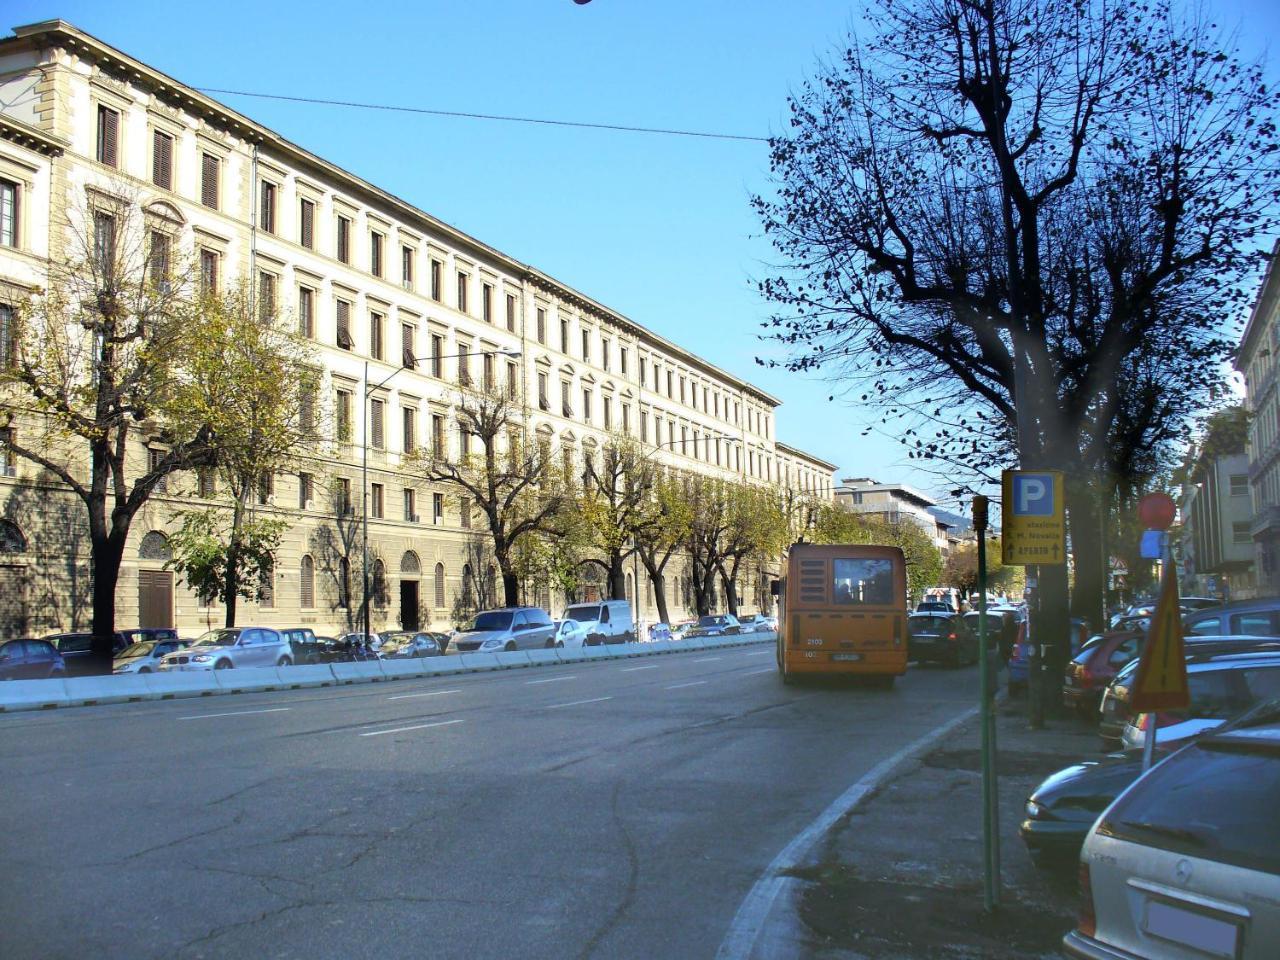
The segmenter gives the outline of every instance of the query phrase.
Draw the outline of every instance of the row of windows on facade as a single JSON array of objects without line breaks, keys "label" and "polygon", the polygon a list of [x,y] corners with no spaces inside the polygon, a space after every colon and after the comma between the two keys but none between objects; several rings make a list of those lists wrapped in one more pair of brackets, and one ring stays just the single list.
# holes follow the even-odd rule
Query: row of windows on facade
[{"label": "row of windows on facade", "polygon": [[[654,361],[652,365],[652,390],[675,400],[698,409],[701,386],[701,410],[730,423],[731,400],[705,383],[701,384]],[[173,136],[156,129],[153,133],[152,181],[160,188],[173,190]],[[115,168],[119,162],[118,139],[119,113],[107,106],[99,106],[98,160]],[[260,180],[256,227],[276,235],[278,185],[267,180]],[[207,152],[202,154],[201,202],[206,206],[219,209],[220,158]],[[305,198],[298,198],[298,244],[315,250],[315,201]],[[334,255],[340,262],[351,264],[352,218],[335,213]],[[369,230],[369,272],[385,280],[386,232]],[[401,285],[414,290],[416,248],[406,244],[401,246]],[[431,257],[429,290],[432,300],[443,302],[444,261]],[[471,275],[465,270],[456,271],[455,308],[467,314]],[[481,283],[481,318],[493,324],[494,283]],[[767,437],[770,429],[769,418],[758,409],[748,408],[748,428]],[[507,330],[516,332],[519,299],[513,294],[505,294]],[[611,371],[613,347],[610,337],[600,334],[600,364],[605,371]],[[547,308],[536,308],[536,335],[538,343],[547,345]],[[560,317],[560,351],[571,355],[570,320]],[[217,277],[216,253],[207,250],[201,259],[206,280]],[[580,330],[582,361],[592,362],[592,331]],[[620,375],[629,376],[628,347],[618,346]],[[649,386],[647,357],[639,357],[639,380],[642,386]],[[741,403],[733,400],[731,422],[740,426]],[[341,328],[338,335],[339,346],[352,350],[343,340]]]}]

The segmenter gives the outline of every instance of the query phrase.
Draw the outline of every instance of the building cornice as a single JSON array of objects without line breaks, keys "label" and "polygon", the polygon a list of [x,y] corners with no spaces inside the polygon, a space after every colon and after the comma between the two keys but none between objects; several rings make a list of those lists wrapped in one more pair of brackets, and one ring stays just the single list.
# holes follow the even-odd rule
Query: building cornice
[{"label": "building cornice", "polygon": [[1235,356],[1235,368],[1242,372],[1257,348],[1257,340],[1266,324],[1267,318],[1271,313],[1280,294],[1280,239],[1275,244],[1255,302]]},{"label": "building cornice", "polygon": [[60,156],[69,145],[65,140],[42,131],[10,116],[0,114],[0,138],[48,156]]},{"label": "building cornice", "polygon": [[475,255],[481,255],[508,271],[513,278],[532,280],[560,298],[588,309],[684,362],[776,408],[782,402],[747,381],[726,372],[645,327],[528,264],[523,263],[396,196],[322,158],[220,102],[151,67],[60,18],[13,28],[13,37],[0,39],[0,50],[21,46],[61,47],[97,65],[101,70],[117,75],[242,140],[276,151],[291,163],[316,172],[396,216],[409,221],[411,228],[433,231]]},{"label": "building cornice", "polygon": [[837,470],[837,466],[803,450],[780,441],[775,441],[776,450],[780,453],[794,457],[833,472]]}]

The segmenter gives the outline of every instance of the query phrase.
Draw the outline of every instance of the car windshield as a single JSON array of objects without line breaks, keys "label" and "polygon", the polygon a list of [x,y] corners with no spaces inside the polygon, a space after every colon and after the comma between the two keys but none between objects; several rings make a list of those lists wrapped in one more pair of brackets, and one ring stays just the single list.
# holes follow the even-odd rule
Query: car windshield
[{"label": "car windshield", "polygon": [[509,629],[513,619],[513,613],[509,611],[492,611],[478,614],[462,627],[462,632],[478,632],[501,631]]},{"label": "car windshield", "polygon": [[194,642],[193,646],[231,646],[235,644],[239,636],[239,630],[227,629],[216,629],[209,631],[202,635]]},{"label": "car windshield", "polygon": [[953,623],[953,618],[945,616],[931,616],[912,616],[908,618],[909,631],[914,634],[939,633],[948,629]]},{"label": "car windshield", "polygon": [[157,641],[139,641],[131,644],[116,655],[116,659],[123,659],[147,656],[151,654],[156,645]]},{"label": "car windshield", "polygon": [[600,616],[600,607],[597,605],[584,605],[566,608],[562,619],[567,620],[572,620],[576,622],[596,622]]},{"label": "car windshield", "polygon": [[723,625],[726,621],[723,616],[703,616],[697,621],[697,625],[705,627],[712,626],[718,626]]}]

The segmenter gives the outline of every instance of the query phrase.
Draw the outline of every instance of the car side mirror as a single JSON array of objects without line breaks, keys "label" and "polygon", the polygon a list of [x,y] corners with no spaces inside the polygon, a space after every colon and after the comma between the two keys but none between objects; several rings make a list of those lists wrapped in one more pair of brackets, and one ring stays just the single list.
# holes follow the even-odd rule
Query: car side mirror
[{"label": "car side mirror", "polygon": [[770,595],[775,598],[781,597],[781,581],[775,579],[770,582]]}]

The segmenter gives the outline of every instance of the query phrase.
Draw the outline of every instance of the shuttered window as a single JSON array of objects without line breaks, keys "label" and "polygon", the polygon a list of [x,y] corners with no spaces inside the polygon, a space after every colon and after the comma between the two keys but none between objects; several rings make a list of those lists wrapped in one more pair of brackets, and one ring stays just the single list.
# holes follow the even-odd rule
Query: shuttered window
[{"label": "shuttered window", "polygon": [[337,439],[342,442],[350,442],[352,438],[352,420],[351,416],[352,408],[352,395],[349,391],[339,390],[336,393],[336,423]]},{"label": "shuttered window", "polygon": [[218,157],[205,152],[202,156],[201,189],[201,203],[207,207],[215,210],[219,209],[219,197],[220,161]]},{"label": "shuttered window", "polygon": [[377,277],[383,277],[384,235],[373,230],[370,234],[370,272]]},{"label": "shuttered window", "polygon": [[265,323],[269,322],[275,317],[277,296],[277,278],[272,274],[260,271],[259,280],[258,315],[261,322]]},{"label": "shuttered window", "polygon": [[374,359],[383,360],[385,352],[385,319],[382,314],[374,312],[370,314],[370,356]]},{"label": "shuttered window", "polygon": [[310,435],[315,427],[315,395],[311,385],[303,384],[299,389],[299,429],[305,435]]},{"label": "shuttered window", "polygon": [[301,245],[309,249],[314,248],[315,203],[307,199],[301,199],[299,207],[299,241]]},{"label": "shuttered window", "polygon": [[402,448],[405,453],[412,453],[416,448],[416,410],[412,408],[405,408],[403,411],[403,425]]},{"label": "shuttered window", "polygon": [[200,270],[201,292],[208,295],[216,294],[218,290],[219,270],[219,256],[217,252],[205,249],[200,251]]},{"label": "shuttered window", "polygon": [[516,328],[516,299],[514,295],[506,295],[506,323],[508,331],[514,332]]},{"label": "shuttered window", "polygon": [[276,210],[277,188],[275,184],[263,181],[260,185],[260,215],[259,226],[262,230],[274,234],[276,230]]},{"label": "shuttered window", "polygon": [[118,166],[118,156],[119,112],[108,107],[99,105],[98,110],[98,122],[96,152],[96,159],[100,162],[113,167]]},{"label": "shuttered window", "polygon": [[159,284],[168,279],[170,264],[170,239],[168,235],[160,231],[151,231],[149,240],[148,263],[148,268],[150,279],[154,284]]},{"label": "shuttered window", "polygon": [[300,578],[301,587],[300,594],[300,604],[302,608],[313,608],[315,604],[315,583],[314,562],[311,556],[307,555],[302,558]]},{"label": "shuttered window", "polygon": [[314,291],[309,288],[303,287],[299,289],[299,331],[302,336],[309,338],[314,338]]},{"label": "shuttered window", "polygon": [[310,509],[313,496],[313,478],[311,474],[307,473],[299,473],[299,509]]},{"label": "shuttered window", "polygon": [[493,298],[493,286],[485,282],[482,286],[482,316],[484,321],[488,323],[493,323],[493,318],[492,304]]},{"label": "shuttered window", "polygon": [[445,605],[445,569],[443,563],[437,563],[434,572],[434,599],[436,608],[443,608]]},{"label": "shuttered window", "polygon": [[350,303],[343,300],[336,300],[336,341],[338,346],[346,350],[352,350],[354,345],[350,330]]},{"label": "shuttered window", "polygon": [[351,220],[343,216],[338,216],[337,221],[336,252],[337,259],[344,263],[350,263],[350,240]]},{"label": "shuttered window", "polygon": [[152,182],[158,187],[168,190],[172,188],[172,171],[173,137],[159,130],[153,132]]},{"label": "shuttered window", "polygon": [[546,344],[546,310],[539,307],[536,311],[536,334],[538,342],[541,344]]},{"label": "shuttered window", "polygon": [[416,369],[415,344],[415,330],[413,326],[408,324],[402,324],[402,367],[409,369]]},{"label": "shuttered window", "polygon": [[431,372],[433,376],[439,379],[443,379],[443,337],[434,333],[431,337]]},{"label": "shuttered window", "polygon": [[441,261],[432,259],[430,265],[431,298],[439,303],[442,299],[442,273],[443,265]]},{"label": "shuttered window", "polygon": [[370,400],[370,418],[371,446],[381,450],[384,446],[384,413],[385,405],[383,400]]},{"label": "shuttered window", "polygon": [[457,300],[456,307],[459,312],[467,313],[467,303],[468,275],[462,272],[458,272],[457,277]]},{"label": "shuttered window", "polygon": [[0,303],[0,367],[9,367],[15,364],[17,359],[15,320],[15,314],[12,306]]}]

